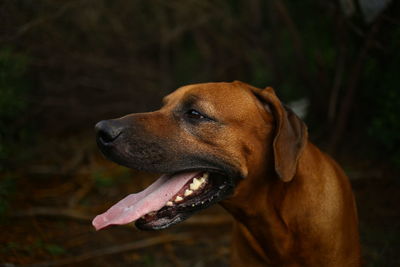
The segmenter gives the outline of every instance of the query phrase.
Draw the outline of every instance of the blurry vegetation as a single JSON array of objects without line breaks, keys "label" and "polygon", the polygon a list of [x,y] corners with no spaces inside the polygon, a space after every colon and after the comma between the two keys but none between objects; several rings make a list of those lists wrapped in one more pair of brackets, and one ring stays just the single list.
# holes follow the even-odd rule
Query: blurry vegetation
[{"label": "blurry vegetation", "polygon": [[41,240],[37,240],[32,243],[33,244],[27,245],[20,244],[16,242],[9,242],[5,244],[4,245],[4,246],[0,248],[1,252],[6,253],[12,253],[16,254],[29,255],[33,256],[39,254],[48,253],[54,256],[65,254],[65,249],[58,245],[50,243],[46,243]]},{"label": "blurry vegetation", "polygon": [[[391,89],[384,90],[378,95],[375,103],[373,103],[376,107],[376,113],[372,115],[372,118],[368,133],[372,139],[378,142],[376,149],[382,155],[386,155],[392,162],[396,166],[400,168],[400,96],[400,87],[389,88]],[[392,75],[392,77],[396,79],[398,85],[400,80],[398,75]],[[392,80],[388,79],[389,83]]]},{"label": "blurry vegetation", "polygon": [[94,182],[97,187],[101,189],[103,187],[111,187],[111,186],[129,181],[129,178],[131,178],[132,174],[130,169],[120,166],[116,166],[111,172],[108,170],[104,168],[98,167],[91,173],[91,178]]},{"label": "blurry vegetation", "polygon": [[[27,74],[28,64],[28,59],[25,55],[16,52],[12,49],[8,47],[2,47],[0,44],[0,173],[10,171],[16,164],[20,164],[21,160],[27,157],[26,147],[31,139],[32,131],[28,125],[32,125],[27,120],[26,114],[28,113],[29,99],[30,90],[32,86]],[[4,214],[8,211],[10,199],[14,193],[15,184],[17,175],[9,173],[0,176],[0,222],[3,222]]]},{"label": "blurry vegetation", "polygon": [[399,73],[400,63],[400,55],[399,51],[400,43],[400,27],[397,27],[392,35],[385,36],[386,49],[383,58],[375,54],[370,57],[366,63],[362,86],[363,88],[363,95],[365,102],[360,104],[362,108],[361,112],[365,112],[370,120],[365,122],[368,126],[368,136],[375,141],[374,146],[374,151],[379,153],[379,156],[386,156],[396,166],[400,169],[400,77]]},{"label": "blurry vegetation", "polygon": [[31,86],[30,81],[27,76],[28,60],[26,56],[15,52],[10,48],[0,47],[0,171],[5,170],[7,162],[9,162],[9,157],[15,157],[18,147],[26,142],[29,132],[25,126],[26,124],[25,117],[29,103],[28,96]]},{"label": "blurry vegetation", "polygon": [[5,218],[4,215],[7,212],[9,208],[9,200],[15,192],[15,183],[16,177],[10,174],[8,174],[1,177],[0,178],[0,223],[2,223]]}]

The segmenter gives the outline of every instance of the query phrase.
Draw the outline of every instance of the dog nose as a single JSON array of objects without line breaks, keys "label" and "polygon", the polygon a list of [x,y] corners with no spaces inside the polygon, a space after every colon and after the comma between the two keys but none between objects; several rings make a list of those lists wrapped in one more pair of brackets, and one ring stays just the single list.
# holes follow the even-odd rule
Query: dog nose
[{"label": "dog nose", "polygon": [[104,144],[111,143],[118,138],[119,135],[121,134],[124,127],[121,124],[121,123],[115,120],[105,120],[98,122],[95,126],[95,130],[97,138],[98,141]]}]

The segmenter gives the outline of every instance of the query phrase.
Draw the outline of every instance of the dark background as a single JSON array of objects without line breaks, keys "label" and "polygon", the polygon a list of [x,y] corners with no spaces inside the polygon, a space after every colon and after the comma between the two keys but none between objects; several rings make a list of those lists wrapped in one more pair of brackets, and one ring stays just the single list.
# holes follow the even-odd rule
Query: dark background
[{"label": "dark background", "polygon": [[363,255],[366,266],[400,266],[400,171],[400,1],[345,0],[335,1],[222,0],[218,1],[202,0],[134,0],[130,1],[110,0],[0,0],[0,263],[12,266],[46,263],[40,266],[193,266],[225,266],[229,263],[230,217],[220,207],[214,207],[171,229],[159,232],[140,232],[131,227],[122,226],[95,232],[90,223],[92,217],[129,193],[140,190],[156,178],[150,175],[129,170],[107,161],[99,154],[94,141],[93,126],[99,120],[117,117],[130,113],[158,109],[162,96],[182,85],[199,82],[240,80],[259,87],[272,86],[283,101],[288,103],[302,99],[309,103],[305,120],[308,125],[312,141],[337,159],[350,177],[358,204]]}]

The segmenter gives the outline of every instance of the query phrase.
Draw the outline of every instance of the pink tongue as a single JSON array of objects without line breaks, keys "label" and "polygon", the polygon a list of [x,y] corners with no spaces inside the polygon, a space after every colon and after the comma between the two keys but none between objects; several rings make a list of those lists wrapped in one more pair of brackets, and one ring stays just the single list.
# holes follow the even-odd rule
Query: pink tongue
[{"label": "pink tongue", "polygon": [[156,211],[160,209],[190,180],[198,175],[198,172],[193,172],[189,173],[184,173],[173,176],[163,175],[146,189],[138,193],[129,195],[114,205],[104,213],[95,217],[92,223],[96,230],[99,230],[110,225],[115,225],[126,224],[136,220],[142,216],[152,211]]}]

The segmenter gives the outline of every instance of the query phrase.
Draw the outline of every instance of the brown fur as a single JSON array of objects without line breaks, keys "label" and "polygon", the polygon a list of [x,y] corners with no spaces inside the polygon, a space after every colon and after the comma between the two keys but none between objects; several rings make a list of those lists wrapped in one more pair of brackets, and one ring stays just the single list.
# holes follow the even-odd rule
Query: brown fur
[{"label": "brown fur", "polygon": [[[291,110],[283,106],[271,88],[262,90],[240,82],[231,83],[209,83],[184,86],[166,97],[164,107],[155,112],[129,115],[121,119],[119,123],[132,123],[134,129],[140,127],[140,131],[133,130],[136,139],[153,141],[164,150],[160,155],[168,154],[167,158],[172,162],[179,162],[180,157],[189,151],[211,156],[228,163],[240,172],[243,177],[236,186],[233,195],[221,202],[222,206],[235,217],[232,262],[233,266],[336,266],[340,267],[360,265],[360,253],[356,207],[348,179],[340,167],[329,157],[308,141],[306,126]],[[196,126],[189,126],[182,122],[179,111],[183,103],[193,102],[195,106],[219,123],[203,123]],[[159,170],[163,170],[164,165],[160,165]]]}]

